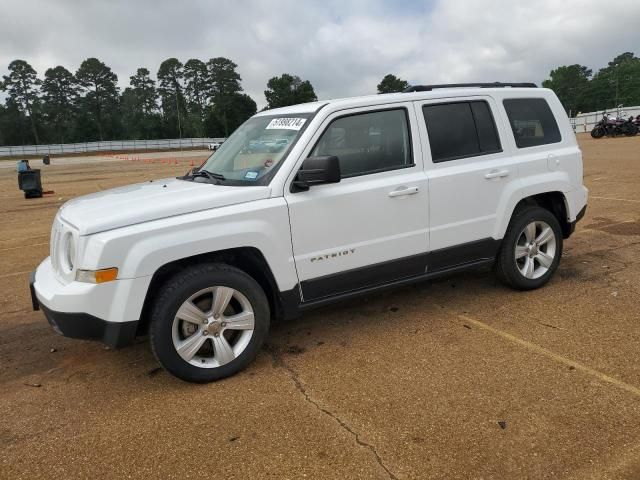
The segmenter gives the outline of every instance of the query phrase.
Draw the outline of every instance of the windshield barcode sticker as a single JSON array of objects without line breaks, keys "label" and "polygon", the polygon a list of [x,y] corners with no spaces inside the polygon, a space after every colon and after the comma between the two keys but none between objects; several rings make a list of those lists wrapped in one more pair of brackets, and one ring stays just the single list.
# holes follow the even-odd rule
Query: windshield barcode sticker
[{"label": "windshield barcode sticker", "polygon": [[279,129],[296,130],[300,130],[306,121],[306,119],[302,118],[275,118],[267,125],[266,129]]}]

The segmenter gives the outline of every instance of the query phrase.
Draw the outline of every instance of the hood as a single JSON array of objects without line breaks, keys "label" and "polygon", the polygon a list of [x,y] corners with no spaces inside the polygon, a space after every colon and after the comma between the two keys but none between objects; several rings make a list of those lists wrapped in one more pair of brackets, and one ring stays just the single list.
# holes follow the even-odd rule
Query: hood
[{"label": "hood", "polygon": [[61,218],[77,228],[81,236],[168,217],[252,201],[269,198],[272,190],[266,186],[226,186],[180,180],[171,178],[146,182],[107,190],[79,197],[68,202],[61,207],[60,212]]}]

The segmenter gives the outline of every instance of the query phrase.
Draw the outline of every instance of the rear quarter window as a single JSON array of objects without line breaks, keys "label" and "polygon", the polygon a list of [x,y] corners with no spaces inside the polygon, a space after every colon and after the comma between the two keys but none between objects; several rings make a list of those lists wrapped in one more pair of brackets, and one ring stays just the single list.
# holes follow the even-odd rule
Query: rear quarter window
[{"label": "rear quarter window", "polygon": [[518,148],[525,148],[561,142],[561,135],[555,118],[546,100],[542,98],[530,98],[528,99],[505,99],[503,102],[515,140],[516,144]]}]

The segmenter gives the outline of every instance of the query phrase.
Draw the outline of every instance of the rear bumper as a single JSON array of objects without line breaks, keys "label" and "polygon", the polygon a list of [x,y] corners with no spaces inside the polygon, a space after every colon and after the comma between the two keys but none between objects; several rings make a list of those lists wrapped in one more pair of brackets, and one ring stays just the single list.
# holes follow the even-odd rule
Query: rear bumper
[{"label": "rear bumper", "polygon": [[579,216],[584,214],[588,199],[588,190],[585,186],[581,186],[571,191],[563,192],[566,200],[567,213],[570,221],[575,222],[580,220]]},{"label": "rear bumper", "polygon": [[569,223],[569,228],[568,232],[565,233],[564,238],[568,238],[574,233],[577,222],[581,220],[584,216],[585,215],[587,206],[585,205],[576,216],[575,220]]},{"label": "rear bumper", "polygon": [[577,215],[574,223],[576,223],[582,219],[585,216],[587,207],[586,204]]},{"label": "rear bumper", "polygon": [[588,193],[588,189],[583,185],[578,188],[564,193],[566,203],[568,218],[568,228],[564,227],[563,230],[563,235],[566,239],[574,233],[576,224],[584,217],[587,207]]}]

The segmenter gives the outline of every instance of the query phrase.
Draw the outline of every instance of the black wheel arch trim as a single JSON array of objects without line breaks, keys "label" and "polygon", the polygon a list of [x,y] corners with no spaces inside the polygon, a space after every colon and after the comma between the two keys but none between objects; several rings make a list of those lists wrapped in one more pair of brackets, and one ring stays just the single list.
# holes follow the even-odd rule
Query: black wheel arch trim
[{"label": "black wheel arch trim", "polygon": [[585,207],[581,210],[582,216],[578,215],[575,221],[570,221],[568,216],[569,208],[568,202],[566,196],[562,191],[554,190],[555,191],[540,192],[521,199],[515,206],[512,212],[511,219],[513,215],[520,207],[527,205],[536,205],[544,208],[554,214],[560,224],[562,231],[563,239],[569,238],[574,232],[576,222],[580,220],[584,214]]},{"label": "black wheel arch trim", "polygon": [[[256,247],[250,247],[218,251],[184,258],[169,263],[161,267],[155,272],[147,293],[140,321],[137,326],[137,335],[146,333],[148,326],[148,313],[154,293],[160,284],[180,269],[193,263],[212,262],[226,263],[237,267],[254,277],[265,291],[275,318],[290,319],[298,317],[302,310],[383,289],[430,279],[491,264],[495,259],[502,240],[487,238],[472,242],[350,270],[313,279],[296,284],[292,289],[284,291],[279,290],[271,269],[262,253]],[[238,264],[238,257],[255,261],[252,268],[247,268],[250,263]]]},{"label": "black wheel arch trim", "polygon": [[160,285],[182,269],[195,264],[210,263],[224,263],[240,269],[255,279],[260,285],[268,299],[271,311],[276,318],[282,317],[284,300],[275,280],[272,270],[262,251],[252,246],[243,246],[238,248],[226,249],[203,253],[176,259],[161,266],[154,272],[144,300],[140,321],[137,330],[139,336],[147,333],[149,326],[151,303],[156,295]]}]

